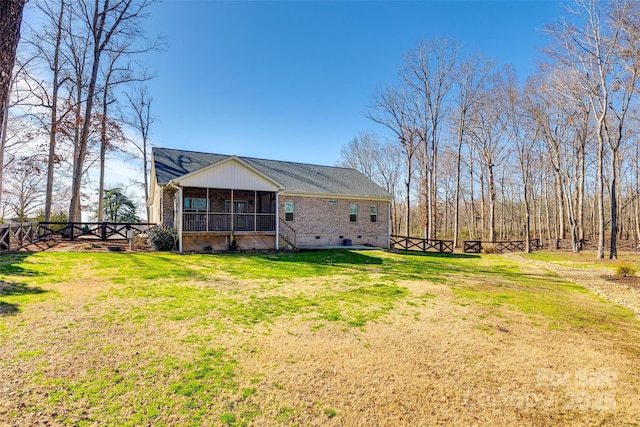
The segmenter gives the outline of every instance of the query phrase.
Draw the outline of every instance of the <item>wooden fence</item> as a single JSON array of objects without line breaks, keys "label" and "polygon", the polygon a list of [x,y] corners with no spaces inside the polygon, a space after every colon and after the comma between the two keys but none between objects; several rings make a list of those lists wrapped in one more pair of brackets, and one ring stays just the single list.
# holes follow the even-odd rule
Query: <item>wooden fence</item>
[{"label": "wooden fence", "polygon": [[[466,253],[481,253],[486,245],[492,245],[497,253],[513,252],[525,250],[525,241],[521,240],[490,242],[485,242],[477,240],[464,241],[463,250]],[[542,250],[572,250],[571,239],[531,239],[531,251]],[[634,239],[619,239],[617,242],[617,249],[623,251],[629,251],[640,252],[640,242]],[[580,250],[597,250],[597,240],[583,240],[580,244]],[[605,251],[610,251],[610,239],[605,239]]]},{"label": "wooden fence", "polygon": [[106,222],[98,223],[86,222],[78,223],[56,222],[28,222],[26,223],[18,223],[0,224],[0,251],[14,251],[42,240],[58,237],[71,240],[80,239],[107,241],[127,240],[129,231],[134,230],[138,232],[143,232],[156,225],[149,223],[116,223]]},{"label": "wooden fence", "polygon": [[66,223],[62,222],[40,222],[38,225],[38,234],[43,237],[57,235],[71,240],[80,239],[88,239],[105,241],[110,240],[128,240],[127,231],[134,230],[138,232],[143,232],[156,225],[149,223],[118,223],[104,222],[100,223],[96,222]]},{"label": "wooden fence", "polygon": [[0,224],[0,251],[5,251],[16,250],[33,243],[37,242],[40,238],[37,233],[37,222],[26,222],[24,223],[18,223]]},{"label": "wooden fence", "polygon": [[[463,251],[466,253],[481,253],[489,244],[493,247],[496,253],[517,252],[524,252],[526,248],[526,241],[524,240],[501,241],[491,242],[486,242],[475,240],[463,241]],[[530,249],[533,251],[542,249],[542,247],[539,239],[530,239]]]},{"label": "wooden fence", "polygon": [[453,253],[453,241],[451,240],[428,239],[395,235],[391,235],[390,238],[391,247],[393,248],[407,250],[416,250],[424,252],[431,251],[443,253]]}]

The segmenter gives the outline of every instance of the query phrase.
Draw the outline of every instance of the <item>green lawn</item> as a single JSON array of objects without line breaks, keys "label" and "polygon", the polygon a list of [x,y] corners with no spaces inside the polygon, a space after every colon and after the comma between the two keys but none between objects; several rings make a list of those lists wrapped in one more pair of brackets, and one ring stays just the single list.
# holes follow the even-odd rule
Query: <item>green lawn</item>
[{"label": "green lawn", "polygon": [[[10,425],[42,423],[72,425],[392,425],[488,423],[498,425],[599,422],[614,425],[637,420],[637,399],[640,325],[630,311],[603,300],[549,272],[497,255],[428,254],[340,250],[298,253],[183,255],[168,253],[91,253],[49,252],[0,255],[0,383],[0,417]],[[579,380],[584,374],[615,380],[586,387]],[[549,261],[553,255],[535,254],[536,259]],[[557,376],[565,379],[558,384],[546,380]]]}]

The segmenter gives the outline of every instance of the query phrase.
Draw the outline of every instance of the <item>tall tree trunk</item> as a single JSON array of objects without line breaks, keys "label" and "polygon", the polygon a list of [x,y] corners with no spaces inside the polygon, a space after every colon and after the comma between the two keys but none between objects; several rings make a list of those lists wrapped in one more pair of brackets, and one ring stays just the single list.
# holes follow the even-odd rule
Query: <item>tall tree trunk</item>
[{"label": "tall tree trunk", "polygon": [[481,240],[486,236],[485,218],[486,206],[485,188],[484,175],[484,169],[483,167],[479,175],[481,196],[480,203],[480,227],[481,231],[480,233],[482,237]]},{"label": "tall tree trunk", "polygon": [[635,161],[635,192],[636,190],[635,199],[635,216],[636,244],[636,248],[640,247],[640,144],[636,144]]},{"label": "tall tree trunk", "polygon": [[560,170],[556,170],[555,179],[556,177],[556,209],[558,221],[557,229],[558,229],[557,237],[562,240],[566,239],[565,209],[564,187],[562,183],[562,178],[561,174],[564,173]]},{"label": "tall tree trunk", "polygon": [[525,242],[525,252],[530,254],[531,250],[531,236],[530,231],[531,227],[530,212],[530,205],[529,198],[528,185],[525,183],[523,190],[524,203],[525,211],[525,222],[524,226]]},{"label": "tall tree trunk", "polygon": [[[0,135],[0,209],[4,208],[3,207],[3,196],[4,188],[3,183],[4,159],[4,155],[7,139],[7,135],[6,135],[8,123],[8,107],[3,111],[4,116],[2,119],[2,127],[0,130],[1,134]],[[0,220],[4,220],[3,210],[0,215]],[[9,90],[8,94],[11,92]]]},{"label": "tall tree trunk", "polygon": [[47,178],[45,199],[44,222],[50,222],[53,197],[54,169],[56,161],[56,140],[58,124],[58,107],[59,75],[60,73],[59,66],[60,46],[62,38],[62,21],[64,14],[65,0],[60,0],[60,8],[53,61],[51,69],[53,73],[52,80],[52,93],[51,116],[51,120],[49,136],[49,149],[47,167]]},{"label": "tall tree trunk", "polygon": [[495,184],[494,180],[493,165],[487,166],[488,178],[489,204],[489,242],[495,242],[496,238],[495,231],[495,214],[496,192]]},{"label": "tall tree trunk", "polygon": [[576,196],[577,198],[577,218],[576,218],[578,233],[578,238],[580,243],[579,250],[582,250],[583,243],[585,238],[584,213],[584,201],[585,179],[585,157],[584,140],[582,144],[583,144],[579,158],[579,170],[577,182]]},{"label": "tall tree trunk", "polygon": [[454,248],[458,248],[459,224],[459,205],[460,191],[461,169],[461,151],[463,138],[464,124],[464,116],[463,114],[459,121],[458,132],[458,136],[456,156],[456,180],[455,184],[454,207],[453,241]]},{"label": "tall tree trunk", "polygon": [[92,63],[92,68],[88,88],[86,94],[86,102],[84,115],[78,148],[78,154],[75,160],[73,167],[69,216],[69,221],[75,221],[81,218],[80,205],[82,176],[84,171],[84,164],[88,148],[88,143],[94,99],[96,94],[96,87],[101,58],[108,41],[103,39],[104,35],[104,28],[110,1],[106,0],[104,11],[98,11],[99,2],[96,0],[93,18],[92,29],[93,52]]},{"label": "tall tree trunk", "polygon": [[609,259],[617,259],[617,243],[618,221],[617,187],[617,170],[616,166],[617,154],[617,150],[613,150],[611,154],[610,164],[611,170],[610,169],[611,177],[611,199],[610,203],[611,213],[611,226],[610,249]]},{"label": "tall tree trunk", "polygon": [[20,30],[22,19],[23,11],[26,0],[1,0],[0,4],[0,113],[0,206],[2,206],[4,150],[6,142],[6,136],[11,85],[12,80],[17,48],[20,38]]},{"label": "tall tree trunk", "polygon": [[406,238],[410,236],[410,198],[411,176],[411,159],[409,156],[406,160],[407,176],[405,181],[406,187],[406,215],[405,234]]},{"label": "tall tree trunk", "polygon": [[105,168],[106,154],[108,142],[107,139],[107,120],[108,106],[107,102],[108,86],[106,84],[103,93],[103,101],[101,123],[100,152],[99,166],[100,170],[99,177],[98,206],[97,218],[98,222],[103,222],[104,218],[104,190]]},{"label": "tall tree trunk", "polygon": [[[603,174],[604,152],[604,142],[602,132],[604,131],[604,127],[602,123],[599,123],[597,135],[597,141],[598,145],[597,152],[596,189],[597,210],[598,232],[598,239],[596,259],[604,259],[605,245],[604,193],[604,178]],[[604,116],[599,121],[604,121]]]},{"label": "tall tree trunk", "polygon": [[0,121],[0,129],[5,129],[4,123],[6,115],[6,111],[9,106],[9,96],[13,70],[15,62],[17,48],[20,38],[20,30],[22,19],[23,11],[26,0],[2,0],[0,3],[0,33],[3,37],[0,37]]},{"label": "tall tree trunk", "polygon": [[477,238],[477,225],[475,200],[474,189],[474,172],[473,174],[474,167],[473,163],[472,146],[469,149],[470,160],[469,158],[469,185],[470,187],[469,192],[470,196],[471,218],[471,229],[470,236],[473,240]]},{"label": "tall tree trunk", "polygon": [[429,204],[428,209],[429,221],[428,219],[429,227],[429,239],[436,239],[436,225],[437,221],[436,217],[437,213],[437,167],[438,147],[436,137],[437,139],[437,130],[436,123],[433,124],[432,141],[431,164],[429,175]]}]

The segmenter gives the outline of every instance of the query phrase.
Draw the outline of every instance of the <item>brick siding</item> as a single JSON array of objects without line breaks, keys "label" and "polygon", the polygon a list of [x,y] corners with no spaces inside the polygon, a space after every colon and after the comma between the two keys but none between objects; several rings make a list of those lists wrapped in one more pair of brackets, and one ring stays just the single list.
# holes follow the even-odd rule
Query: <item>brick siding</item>
[{"label": "brick siding", "polygon": [[[388,217],[389,203],[385,201],[380,201],[353,199],[338,199],[327,197],[311,197],[280,195],[279,200],[279,216],[284,221],[285,215],[284,202],[294,202],[294,221],[286,221],[296,232],[298,246],[342,245],[344,239],[351,239],[353,245],[371,245],[386,248],[388,244],[388,232],[389,228]],[[350,205],[358,205],[358,216],[356,222],[350,222]],[[377,222],[370,222],[370,209],[373,205],[378,209]],[[329,204],[333,200],[336,204]]]},{"label": "brick siding", "polygon": [[162,223],[170,227],[175,227],[175,213],[174,209],[175,205],[174,201],[175,195],[175,190],[171,189],[163,188],[162,192],[162,203],[161,210],[162,208],[161,221]]}]

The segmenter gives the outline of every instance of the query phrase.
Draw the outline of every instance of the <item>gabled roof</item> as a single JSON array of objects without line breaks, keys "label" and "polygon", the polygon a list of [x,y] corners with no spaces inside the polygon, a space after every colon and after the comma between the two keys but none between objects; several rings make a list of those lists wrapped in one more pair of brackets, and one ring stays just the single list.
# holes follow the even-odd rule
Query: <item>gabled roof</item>
[{"label": "gabled roof", "polygon": [[[357,170],[349,168],[316,165],[272,160],[243,157],[237,156],[240,160],[284,187],[284,192],[315,195],[350,196],[380,198],[392,198],[389,193]],[[158,185],[166,185],[170,180],[178,181],[183,176],[226,160],[235,156],[153,147],[153,161]]]}]

